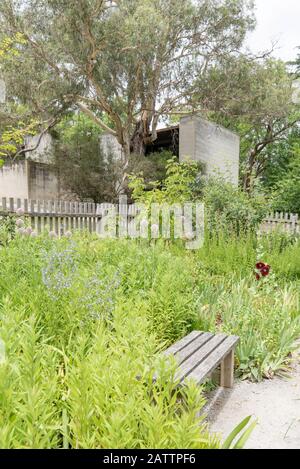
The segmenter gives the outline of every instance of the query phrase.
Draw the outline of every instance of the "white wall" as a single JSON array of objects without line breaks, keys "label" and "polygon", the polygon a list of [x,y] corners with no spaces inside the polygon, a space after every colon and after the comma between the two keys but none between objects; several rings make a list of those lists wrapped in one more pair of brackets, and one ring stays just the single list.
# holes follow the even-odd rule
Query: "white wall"
[{"label": "white wall", "polygon": [[28,198],[28,192],[27,169],[26,171],[27,161],[23,161],[15,164],[9,163],[11,162],[6,162],[2,168],[0,168],[0,197],[7,197],[24,198]]},{"label": "white wall", "polygon": [[188,116],[181,119],[180,126],[179,149],[180,161],[189,158],[203,163],[205,168],[205,173],[209,176],[215,176],[222,177],[227,181],[237,186],[239,179],[239,164],[240,142],[239,136],[220,126],[196,116]]}]

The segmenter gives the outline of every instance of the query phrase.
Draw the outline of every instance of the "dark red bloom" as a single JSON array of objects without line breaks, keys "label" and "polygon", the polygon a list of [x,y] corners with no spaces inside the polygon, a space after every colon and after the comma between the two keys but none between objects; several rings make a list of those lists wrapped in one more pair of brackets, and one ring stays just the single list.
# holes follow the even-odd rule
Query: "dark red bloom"
[{"label": "dark red bloom", "polygon": [[260,280],[263,277],[267,277],[269,274],[271,269],[270,265],[266,264],[262,262],[258,262],[256,265],[256,273],[255,271],[256,280]]},{"label": "dark red bloom", "polygon": [[270,271],[270,268],[267,264],[261,271],[262,276],[265,277],[269,275]]}]

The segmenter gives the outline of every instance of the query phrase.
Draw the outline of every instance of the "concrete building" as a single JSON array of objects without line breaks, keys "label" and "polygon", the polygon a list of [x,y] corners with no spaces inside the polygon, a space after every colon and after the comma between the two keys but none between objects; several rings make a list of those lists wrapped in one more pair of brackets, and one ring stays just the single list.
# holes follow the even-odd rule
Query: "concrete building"
[{"label": "concrete building", "polygon": [[[240,141],[237,135],[220,126],[196,116],[187,116],[181,119],[179,125],[157,130],[157,140],[147,147],[147,154],[163,150],[170,150],[174,155],[178,156],[180,161],[191,159],[202,163],[205,175],[221,177],[236,186],[238,185],[239,171],[239,159]],[[51,136],[46,134],[41,137],[37,136],[30,138],[26,143],[27,148],[33,148],[37,147],[35,151],[25,153],[25,159],[14,163],[8,161],[0,170],[0,197],[12,197],[24,199],[39,200],[70,199],[75,197],[63,188],[56,171],[53,168],[53,144]],[[113,152],[119,159],[122,155],[122,149],[114,136],[104,133],[101,138],[102,151],[108,156]]]},{"label": "concrete building", "polygon": [[239,169],[240,139],[238,135],[216,124],[203,119],[198,116],[186,116],[181,119],[179,125],[158,130],[158,139],[148,148],[148,152],[159,151],[163,149],[168,149],[182,161],[190,159],[201,162],[206,175],[220,177],[236,186],[238,185],[239,177]]},{"label": "concrete building", "polygon": [[11,197],[23,199],[40,200],[55,200],[63,198],[66,194],[62,187],[55,171],[51,165],[53,154],[52,139],[50,135],[44,135],[41,139],[37,136],[30,138],[26,143],[26,148],[33,148],[38,147],[34,151],[25,153],[25,157],[17,161],[6,161],[0,170],[0,197]]},{"label": "concrete building", "polygon": [[204,167],[204,173],[209,176],[221,177],[237,187],[239,180],[239,167],[240,139],[238,135],[226,129],[211,122],[204,120],[197,116],[181,118],[179,129],[179,157],[181,161],[188,158],[201,162]]}]

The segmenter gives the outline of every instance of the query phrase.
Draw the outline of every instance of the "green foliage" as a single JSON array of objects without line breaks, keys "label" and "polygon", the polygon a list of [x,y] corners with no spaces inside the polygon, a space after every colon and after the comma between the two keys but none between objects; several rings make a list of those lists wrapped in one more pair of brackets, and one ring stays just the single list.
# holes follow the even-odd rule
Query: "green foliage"
[{"label": "green foliage", "polygon": [[118,189],[122,179],[121,162],[114,159],[113,151],[105,158],[100,143],[101,129],[88,117],[82,113],[69,115],[57,125],[53,134],[55,141],[55,165],[62,181],[63,185],[82,200],[90,199],[97,203],[117,201],[118,195]]},{"label": "green foliage", "polygon": [[273,196],[272,208],[277,211],[296,213],[300,214],[300,143],[298,142],[293,144],[292,151],[293,155],[285,171],[285,172],[275,186],[275,190]]},{"label": "green foliage", "polygon": [[26,124],[23,122],[18,122],[18,124],[14,126],[9,126],[4,129],[0,134],[0,157],[5,157],[14,156],[22,145],[24,145],[25,138],[36,133],[38,122],[33,120]]},{"label": "green foliage", "polygon": [[179,163],[174,157],[166,164],[166,177],[162,184],[156,180],[147,184],[143,175],[130,175],[129,187],[132,191],[132,197],[135,201],[143,203],[148,207],[153,203],[166,203],[170,205],[178,203],[191,202],[199,199],[204,202],[206,214],[206,225],[208,233],[231,234],[239,235],[244,232],[256,230],[268,211],[268,206],[263,195],[256,193],[249,195],[221,179],[215,178],[204,178],[201,174],[201,167],[194,161]]},{"label": "green foliage", "polygon": [[14,240],[16,229],[15,218],[10,216],[6,217],[1,217],[0,215],[0,246],[4,246],[8,244],[13,238]]},{"label": "green foliage", "polygon": [[[23,122],[22,117],[21,106],[15,106],[12,106],[18,109],[18,113],[12,117],[12,109],[7,105],[5,109],[4,116],[0,115],[0,168],[3,164],[6,157],[14,156],[20,148],[24,145],[25,137],[36,133],[38,123],[36,119],[25,117]],[[10,36],[6,36],[0,35],[0,77],[7,66],[11,63],[16,63],[19,59],[22,49],[27,45],[27,41],[22,33],[18,32]],[[13,124],[10,123],[13,119]],[[7,119],[6,113],[9,117]]]},{"label": "green foliage", "polygon": [[172,159],[173,155],[170,151],[161,151],[159,152],[151,153],[146,156],[142,155],[131,155],[129,159],[129,163],[127,169],[127,173],[131,175],[143,176],[146,187],[151,188],[151,181],[157,181],[158,185],[163,183],[166,176],[166,168],[168,161]]},{"label": "green foliage", "polygon": [[[258,380],[288,370],[290,354],[300,333],[299,309],[300,245],[292,241],[285,242],[280,238],[262,239],[260,249],[254,236],[238,238],[221,237],[207,238],[203,248],[193,254],[174,244],[167,248],[161,241],[149,247],[148,242],[120,241],[102,241],[87,235],[72,241],[62,240],[19,238],[0,250],[0,266],[2,274],[0,281],[0,335],[7,347],[8,362],[1,382],[10,404],[5,407],[11,426],[15,420],[15,399],[24,399],[24,393],[19,393],[25,376],[14,374],[25,357],[22,347],[32,347],[33,361],[41,360],[41,375],[48,373],[56,396],[48,398],[55,401],[55,416],[50,415],[45,427],[56,428],[47,437],[61,444],[61,426],[67,425],[69,446],[94,445],[98,447],[103,446],[104,430],[102,425],[112,425],[115,402],[128,402],[128,433],[134,433],[139,420],[133,415],[144,415],[145,408],[150,402],[147,397],[149,370],[156,368],[156,353],[194,329],[238,334],[242,339],[237,351],[237,373],[244,378]],[[272,266],[272,275],[263,282],[256,282],[253,269],[258,258],[258,247],[263,259]],[[105,432],[105,445],[114,445],[118,434],[115,428],[111,433]],[[164,435],[166,447],[184,422],[179,419],[170,438]],[[135,447],[150,444],[145,432],[143,442],[130,440],[129,444]],[[138,375],[144,376],[141,387],[133,378]],[[25,430],[21,442],[29,447]],[[42,400],[47,391],[43,384],[40,389]],[[161,399],[171,403],[171,390],[169,394]],[[119,444],[127,444],[124,433]],[[93,424],[85,419],[91,412]],[[37,359],[42,349],[45,354]],[[27,334],[31,342],[27,343]]]},{"label": "green foliage", "polygon": [[[243,237],[209,237],[198,252],[187,251],[175,244],[167,248],[161,241],[151,246],[142,241],[100,240],[88,234],[82,234],[71,239],[53,240],[41,237],[37,239],[18,237],[7,246],[0,248],[0,336],[6,347],[5,361],[0,365],[0,447],[5,448],[109,448],[169,448],[219,448],[220,442],[210,434],[202,418],[196,417],[204,402],[199,389],[192,385],[179,393],[173,378],[173,363],[169,364],[159,358],[159,351],[194,329],[238,334],[242,339],[237,351],[237,375],[256,380],[289,370],[290,357],[300,333],[299,285],[300,281],[300,243],[276,236],[258,241],[254,235]],[[272,265],[272,275],[263,282],[256,282],[253,269],[259,256]],[[237,436],[230,440],[230,447],[241,447],[254,426],[246,428],[244,421]],[[152,375],[158,370],[159,380],[152,385]]]},{"label": "green foliage", "polygon": [[[217,63],[213,69],[209,71],[206,77],[199,77],[200,100],[206,98],[210,105],[211,112],[209,117],[236,132],[241,136],[241,157],[240,176],[246,189],[252,189],[256,181],[262,178],[265,180],[273,169],[284,165],[285,153],[282,149],[282,144],[288,138],[291,131],[299,121],[299,105],[293,102],[293,79],[285,63],[281,61],[268,58],[261,61],[256,61],[251,58],[242,56],[235,56],[228,61]],[[222,93],[214,93],[220,86],[224,89]],[[231,77],[230,81],[226,80],[227,75]],[[274,159],[276,159],[275,165],[273,166]]]},{"label": "green foliage", "polygon": [[27,44],[27,40],[26,40],[24,35],[18,32],[12,36],[8,36],[1,38],[0,39],[0,60],[3,64],[3,62],[8,60],[19,56],[20,54],[20,47],[21,47]]},{"label": "green foliage", "polygon": [[[209,434],[205,423],[197,415],[204,404],[199,388],[193,385],[179,392],[173,377],[174,367],[163,362],[156,357],[157,353],[165,344],[155,331],[158,323],[160,332],[166,317],[163,309],[170,300],[162,299],[161,307],[153,292],[156,284],[160,284],[156,271],[160,269],[163,285],[171,282],[170,293],[178,288],[180,281],[189,278],[188,272],[180,272],[181,264],[173,267],[174,279],[167,272],[173,258],[160,249],[145,258],[145,249],[126,243],[103,243],[88,236],[71,244],[65,240],[57,243],[58,254],[55,260],[55,268],[64,265],[63,278],[59,274],[48,283],[49,268],[44,269],[53,259],[53,243],[48,239],[18,239],[8,248],[0,249],[1,278],[0,283],[0,335],[6,347],[5,361],[0,366],[0,448],[212,448],[220,446],[218,440]],[[100,313],[103,306],[100,300],[101,291],[106,291],[117,268],[122,282],[117,288],[112,317],[107,323],[91,314],[89,308],[97,303]],[[171,319],[164,331],[165,340],[170,341],[186,332],[189,319],[183,317],[188,311],[188,291],[181,287],[181,293],[187,299],[173,310],[177,320]],[[57,261],[64,258],[67,248],[76,258],[75,264]],[[52,296],[53,281],[65,285],[58,295]],[[105,283],[90,291],[96,277]],[[159,379],[153,385],[152,378],[154,371],[158,371]],[[65,288],[69,268],[71,279],[69,288]],[[91,304],[91,292],[96,302]],[[152,322],[155,309],[158,314]]]},{"label": "green foliage", "polygon": [[[238,335],[242,338],[237,350],[238,375],[256,381],[265,377],[270,378],[289,369],[290,354],[294,349],[300,332],[299,305],[299,295],[300,265],[299,261],[300,247],[299,243],[274,234],[271,238],[262,238],[259,243],[254,235],[237,238],[221,237],[207,238],[203,248],[196,254],[199,260],[198,271],[199,291],[198,295],[199,311],[199,319],[194,327],[199,330],[215,330]],[[270,264],[272,275],[262,282],[256,282],[254,274],[255,262],[264,260]]]},{"label": "green foliage", "polygon": [[273,191],[277,184],[284,178],[289,167],[297,157],[297,153],[296,149],[300,142],[300,129],[296,126],[286,137],[268,146],[266,150],[267,156],[267,160],[265,170],[262,175],[261,181],[264,188],[269,191]]},{"label": "green foliage", "polygon": [[210,232],[224,233],[233,233],[237,235],[249,231],[255,231],[259,226],[264,217],[268,211],[268,206],[263,195],[255,193],[250,196],[238,188],[236,188],[229,183],[216,179],[209,179],[204,184],[202,192],[202,199],[205,205],[207,223],[207,227]]},{"label": "green foliage", "polygon": [[[167,161],[166,170],[166,177],[162,184],[158,181],[153,181],[147,185],[143,175],[133,175],[129,176],[129,187],[132,191],[132,196],[135,201],[146,204],[148,207],[152,203],[166,203],[170,204],[188,202],[194,200],[194,192],[193,190],[196,178],[199,173],[200,169],[197,163],[193,161],[179,163],[175,157]],[[153,190],[145,190],[150,186]]]},{"label": "green foliage", "polygon": [[225,441],[221,449],[239,449],[243,448],[245,444],[251,435],[254,429],[257,424],[257,421],[252,422],[247,429],[245,429],[250,421],[252,416],[248,416],[239,424],[237,426],[231,433]]},{"label": "green foliage", "polygon": [[[158,123],[158,117],[167,115],[182,104],[194,102],[195,92],[194,82],[198,74],[211,67],[221,57],[227,57],[241,48],[247,32],[254,27],[253,4],[247,0],[223,0],[219,3],[208,0],[162,0],[158,1],[144,0],[119,0],[114,3],[96,0],[73,0],[60,2],[48,0],[28,0],[25,4],[2,0],[0,6],[0,28],[6,36],[10,37],[17,24],[28,43],[22,56],[22,74],[17,59],[4,68],[5,79],[13,94],[23,103],[30,103],[44,117],[45,113],[56,116],[77,106],[95,121],[100,128],[105,128],[107,122],[102,119],[104,113],[109,117],[110,128],[114,130],[127,156],[131,151],[130,146],[143,149],[145,142],[151,139]],[[133,148],[132,153],[141,153]],[[203,36],[203,29],[208,33]]]}]

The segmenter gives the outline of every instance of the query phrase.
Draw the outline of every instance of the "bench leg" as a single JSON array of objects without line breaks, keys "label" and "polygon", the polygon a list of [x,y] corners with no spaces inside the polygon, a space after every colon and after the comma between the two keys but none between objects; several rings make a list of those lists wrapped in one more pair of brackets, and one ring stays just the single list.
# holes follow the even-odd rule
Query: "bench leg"
[{"label": "bench leg", "polygon": [[224,359],[221,363],[221,371],[220,382],[220,386],[227,388],[231,388],[233,387],[234,379],[234,350],[232,350]]}]

